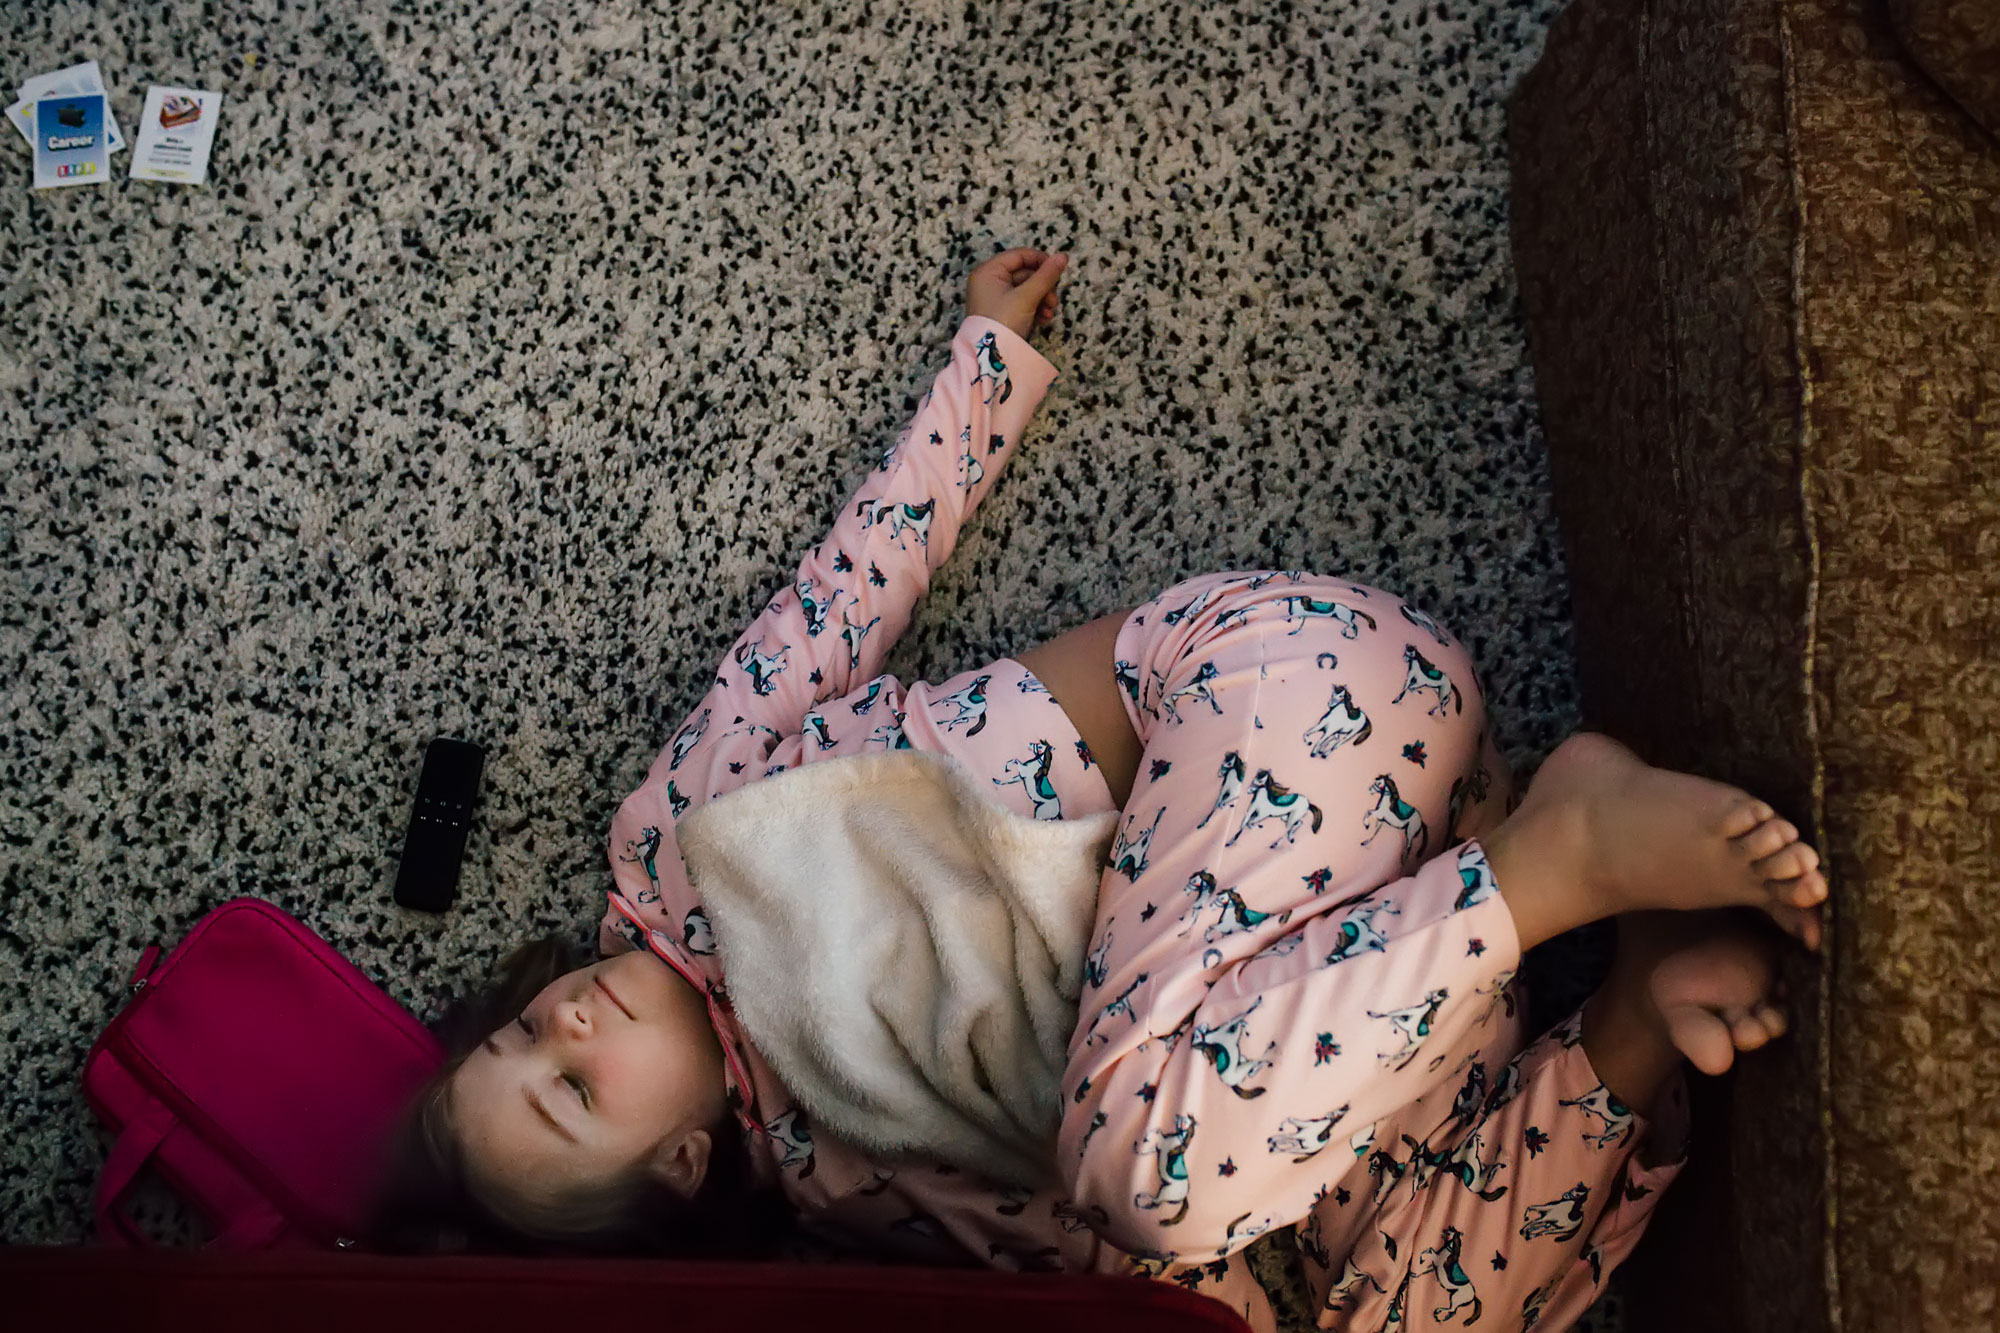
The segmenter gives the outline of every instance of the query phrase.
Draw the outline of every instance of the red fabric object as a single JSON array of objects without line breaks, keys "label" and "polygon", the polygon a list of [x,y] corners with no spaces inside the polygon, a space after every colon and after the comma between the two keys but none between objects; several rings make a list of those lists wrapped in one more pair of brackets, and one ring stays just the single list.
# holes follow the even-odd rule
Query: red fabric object
[{"label": "red fabric object", "polygon": [[87,1101],[116,1138],[95,1191],[96,1239],[104,1245],[145,1246],[148,1240],[125,1219],[118,1202],[149,1164],[210,1223],[215,1250],[330,1248],[361,1233],[393,1119],[446,1055],[430,1032],[315,932],[269,902],[242,896],[205,915],[156,968],[157,944],[141,955],[131,998],[94,1043],[84,1062],[82,1082]]},{"label": "red fabric object", "polygon": [[1130,1328],[1155,1333],[1248,1333],[1249,1325],[1219,1301],[1154,1280],[1096,1275],[1023,1275],[977,1270],[476,1256],[414,1257],[329,1252],[141,1250],[92,1246],[0,1246],[0,1291],[5,1291],[10,1325],[22,1328],[143,1328],[149,1333],[262,1333],[279,1326],[291,1333],[435,1333],[446,1328],[542,1333],[594,1315],[659,1321],[658,1327],[696,1329],[909,1333],[1111,1333]]}]

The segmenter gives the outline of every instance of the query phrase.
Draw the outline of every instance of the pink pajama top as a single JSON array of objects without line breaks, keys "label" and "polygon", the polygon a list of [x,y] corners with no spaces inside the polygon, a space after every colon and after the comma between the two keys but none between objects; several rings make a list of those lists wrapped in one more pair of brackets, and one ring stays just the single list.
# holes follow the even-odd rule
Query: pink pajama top
[{"label": "pink pajama top", "polygon": [[1088,1271],[1161,1277],[1223,1300],[1261,1330],[1276,1329],[1268,1301],[1243,1257],[1166,1268],[1141,1264],[1100,1239],[1061,1193],[996,1186],[945,1166],[881,1163],[815,1129],[739,1028],[708,924],[673,840],[676,820],[695,805],[799,764],[901,746],[952,754],[977,772],[1000,773],[1026,732],[1052,740],[1046,790],[995,785],[994,797],[1028,818],[1099,812],[1118,808],[1074,726],[1031,672],[1004,658],[943,683],[904,685],[880,668],[974,509],[994,484],[1058,371],[1015,332],[990,318],[971,316],[955,332],[949,365],[937,376],[909,425],[841,509],[831,531],[722,658],[713,684],[612,820],[609,855],[615,885],[598,934],[601,956],[647,948],[703,992],[724,1053],[726,1097],[747,1134],[758,1179],[780,1186],[809,1235],[885,1258],[1030,1271]]}]

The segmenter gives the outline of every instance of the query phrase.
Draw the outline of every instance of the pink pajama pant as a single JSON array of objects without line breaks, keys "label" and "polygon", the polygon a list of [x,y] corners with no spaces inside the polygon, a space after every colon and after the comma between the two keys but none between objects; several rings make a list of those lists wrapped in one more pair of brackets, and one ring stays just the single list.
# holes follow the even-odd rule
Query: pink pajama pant
[{"label": "pink pajama pant", "polygon": [[1390,593],[1296,570],[1211,573],[1182,581],[1131,613],[1116,638],[1116,668],[1144,754],[1100,891],[1077,1027],[1069,1048],[1059,1160],[1075,1202],[1113,1245],[1161,1267],[1222,1259],[1268,1229],[1295,1224],[1322,1325],[1371,1329],[1404,1320],[1562,1327],[1594,1302],[1684,1160],[1643,1169],[1635,1152],[1653,1131],[1675,1151],[1685,1133],[1685,1081],[1676,1074],[1654,1123],[1610,1094],[1579,1046],[1580,1010],[1527,1046],[1519,938],[1477,838],[1508,815],[1514,791],[1467,650],[1432,620]]}]

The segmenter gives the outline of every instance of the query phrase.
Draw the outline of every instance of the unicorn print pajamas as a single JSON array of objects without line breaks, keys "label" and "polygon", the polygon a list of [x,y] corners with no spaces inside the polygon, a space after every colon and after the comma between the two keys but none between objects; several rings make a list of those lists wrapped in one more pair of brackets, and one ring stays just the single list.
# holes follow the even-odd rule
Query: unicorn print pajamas
[{"label": "unicorn print pajamas", "polygon": [[1270,1228],[1294,1226],[1322,1326],[1372,1330],[1405,1321],[1563,1327],[1594,1302],[1684,1160],[1645,1169],[1637,1155],[1651,1134],[1684,1153],[1686,1081],[1674,1075],[1659,1126],[1612,1098],[1581,1048],[1581,1010],[1528,1044],[1518,935],[1479,841],[1514,805],[1512,775],[1494,740],[1477,674],[1465,648],[1431,617],[1384,590],[1301,570],[1204,573],[1165,590],[1127,615],[1114,644],[1115,670],[1143,756],[1099,890],[1079,1021],[1070,1046],[1058,1163],[1072,1200],[1119,1249],[1166,1275],[1229,1259]]},{"label": "unicorn print pajamas", "polygon": [[[780,1188],[816,1241],[929,1263],[1144,1275],[1215,1296],[1270,1333],[1276,1316],[1241,1252],[1258,1234],[1295,1224],[1322,1327],[1372,1329],[1400,1320],[1560,1326],[1590,1305],[1683,1162],[1641,1170],[1635,1152],[1650,1134],[1684,1135],[1683,1122],[1653,1124],[1612,1100],[1583,1055],[1577,1014],[1526,1046],[1518,941],[1476,837],[1505,817],[1512,788],[1464,648],[1421,612],[1386,592],[1295,570],[1205,574],[1176,585],[1129,613],[1116,637],[1116,677],[1144,757],[1100,886],[1078,1022],[1070,1046],[1057,1162],[1066,1188],[1034,1191],[978,1179],[944,1165],[878,1161],[816,1128],[739,1029],[708,919],[674,849],[674,823],[698,804],[803,763],[899,747],[948,753],[990,780],[993,798],[1027,818],[1058,819],[1119,809],[1085,742],[1039,678],[1008,657],[933,684],[882,674],[883,662],[1059,372],[1010,327],[968,316],[916,413],[791,578],[726,652],[708,689],[614,816],[600,954],[646,949],[701,991],[724,1052],[726,1092],[762,1183]],[[1679,1075],[1664,1104],[1678,1114],[1686,1096]]]}]

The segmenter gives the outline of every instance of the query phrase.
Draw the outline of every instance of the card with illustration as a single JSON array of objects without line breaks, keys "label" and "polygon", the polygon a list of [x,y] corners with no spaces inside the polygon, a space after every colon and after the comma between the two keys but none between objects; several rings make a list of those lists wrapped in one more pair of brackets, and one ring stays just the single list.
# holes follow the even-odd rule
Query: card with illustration
[{"label": "card with illustration", "polygon": [[[62,95],[81,95],[105,92],[97,61],[91,60],[61,70],[31,78],[20,87],[17,101],[5,110],[32,150],[34,138],[31,107],[41,98]],[[105,112],[106,130],[110,152],[115,153],[126,147],[113,110],[107,101]]]},{"label": "card with illustration", "polygon": [[100,93],[86,95],[47,97],[34,102],[34,188],[42,188],[101,183],[109,180],[109,149],[105,126],[105,97]]},{"label": "card with illustration", "polygon": [[223,93],[213,91],[154,86],[149,88],[139,127],[130,172],[131,178],[200,185],[204,183]]}]

